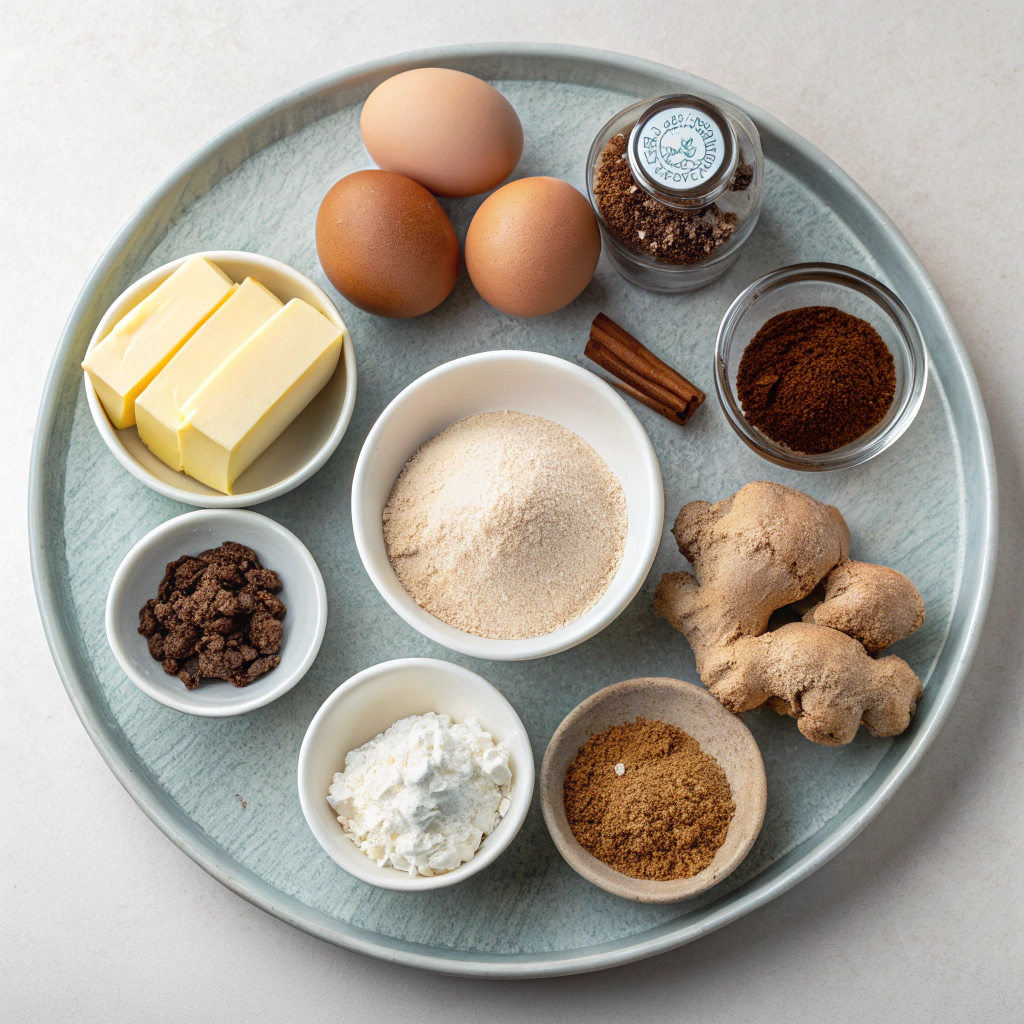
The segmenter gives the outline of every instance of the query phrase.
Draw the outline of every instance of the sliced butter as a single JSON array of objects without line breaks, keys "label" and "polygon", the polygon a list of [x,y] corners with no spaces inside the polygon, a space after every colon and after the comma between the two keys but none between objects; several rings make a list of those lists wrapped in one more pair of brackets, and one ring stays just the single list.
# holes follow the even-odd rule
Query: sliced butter
[{"label": "sliced butter", "polygon": [[183,405],[179,442],[184,472],[209,486],[228,494],[238,476],[274,441],[331,378],[341,353],[343,331],[301,299],[293,299],[244,343]]},{"label": "sliced butter", "polygon": [[151,294],[125,315],[103,339],[88,352],[83,364],[102,403],[115,428],[120,429],[135,424],[135,400],[174,354],[231,292],[234,283],[221,269],[207,259],[198,256],[190,258]]},{"label": "sliced butter", "polygon": [[134,405],[139,436],[154,454],[174,470],[181,470],[183,465],[179,445],[179,430],[182,420],[181,408],[227,359],[283,306],[280,300],[252,278],[247,278],[178,351],[139,396]]}]

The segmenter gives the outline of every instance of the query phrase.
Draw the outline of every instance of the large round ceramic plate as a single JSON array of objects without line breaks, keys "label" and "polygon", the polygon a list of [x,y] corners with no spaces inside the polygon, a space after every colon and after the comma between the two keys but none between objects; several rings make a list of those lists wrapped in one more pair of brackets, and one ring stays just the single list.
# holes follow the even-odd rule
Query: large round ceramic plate
[{"label": "large round ceramic plate", "polygon": [[[687,74],[632,58],[563,47],[487,47],[440,49],[370,64],[298,91],[252,115],[203,148],[155,191],[114,240],[86,284],[57,350],[40,413],[31,476],[31,541],[38,600],[56,664],[88,732],[130,794],[180,848],[235,892],[290,923],[346,947],[392,961],[466,975],[531,976],[592,970],[646,956],[692,940],[762,904],[813,872],[864,827],[906,777],[944,721],[969,664],[987,601],[995,549],[995,482],[987,423],[975,379],[948,313],[926,272],[885,215],[828,159],[759,109]],[[360,103],[380,80],[412,66],[442,64],[490,79],[515,104],[528,140],[516,175],[551,174],[582,187],[586,152],[595,132],[615,111],[638,98],[669,91],[705,89],[745,108],[761,130],[768,164],[762,220],[734,268],[711,287],[690,296],[662,297],[631,288],[603,259],[592,285],[566,310],[535,320],[515,320],[485,306],[463,274],[453,295],[434,312],[408,322],[377,319],[336,300],[351,329],[360,368],[360,390],[351,428],[329,463],[303,487],[260,508],[300,536],[320,564],[329,593],[330,622],[319,658],[301,684],[275,703],[239,718],[199,720],[153,703],[123,676],[105,642],[103,612],[106,587],[125,552],[147,531],[185,508],[146,489],[114,461],[90,420],[78,364],[90,335],[110,301],[139,275],[182,254],[211,249],[251,250],[289,263],[335,295],[318,266],[313,240],[314,216],[323,193],[341,175],[369,164],[357,131]],[[697,679],[689,646],[651,610],[653,589],[662,572],[683,565],[667,529],[685,500],[722,498],[752,479],[777,479],[839,506],[852,528],[854,557],[890,564],[908,573],[924,594],[928,617],[923,629],[896,649],[925,680],[925,694],[910,730],[890,742],[863,734],[843,749],[817,747],[800,736],[793,721],[767,712],[744,716],[765,755],[769,796],[764,829],[751,853],[734,875],[696,901],[668,906],[642,906],[607,895],[572,872],[556,853],[536,805],[511,848],[488,870],[455,888],[415,895],[378,890],[346,875],[319,847],[302,818],[294,777],[300,741],[319,704],[342,680],[376,662],[408,656],[443,657],[466,665],[498,685],[520,712],[539,758],[559,721],[583,698],[607,684],[643,675]],[[782,265],[806,261],[842,262],[878,276],[900,295],[917,318],[931,355],[931,377],[920,417],[895,447],[864,467],[833,474],[794,474],[761,461],[733,433],[712,397],[684,430],[637,406],[659,456],[666,486],[667,530],[650,579],[622,616],[594,639],[560,655],[528,663],[488,663],[450,654],[405,625],[374,590],[356,555],[349,516],[349,492],[357,451],[376,417],[398,390],[435,365],[458,356],[498,348],[538,349],[581,363],[590,320],[603,310],[712,394],[712,352],[717,325],[733,297],[757,276]],[[480,201],[444,201],[460,234]]]}]

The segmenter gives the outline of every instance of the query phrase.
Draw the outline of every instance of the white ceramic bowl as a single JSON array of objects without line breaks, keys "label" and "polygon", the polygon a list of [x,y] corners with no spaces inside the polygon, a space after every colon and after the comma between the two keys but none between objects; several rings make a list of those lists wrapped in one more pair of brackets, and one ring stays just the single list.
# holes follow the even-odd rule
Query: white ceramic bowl
[{"label": "white ceramic bowl", "polygon": [[[289,530],[261,514],[243,510],[202,510],[181,515],[152,530],[129,551],[116,572],[109,588],[106,610],[106,633],[112,650],[123,671],[140,690],[169,708],[204,717],[225,717],[244,713],[268,704],[295,686],[315,660],[326,630],[327,614],[326,590],[320,571],[305,545]],[[280,665],[245,688],[221,681],[203,681],[197,689],[189,690],[179,679],[164,672],[160,663],[150,656],[145,638],[138,633],[139,611],[148,600],[155,597],[167,563],[179,557],[215,547],[230,539],[253,548],[264,566],[279,573],[283,587],[278,595],[286,606]]]},{"label": "white ceramic bowl", "polygon": [[[599,632],[622,612],[646,580],[660,543],[664,516],[664,495],[658,460],[643,426],[616,391],[596,375],[568,361],[545,354],[522,351],[494,351],[460,358],[442,365],[417,379],[392,400],[370,431],[356,464],[352,493],[352,515],[355,540],[362,562],[378,591],[404,620],[428,638],[465,655],[492,660],[523,660],[547,656],[575,646]],[[420,607],[402,586],[390,564],[383,535],[382,512],[398,475],[417,448],[455,422],[479,412],[513,410],[545,417],[576,432],[593,447],[619,479],[627,499],[628,529],[623,561],[604,596],[578,620],[554,632],[532,639],[502,640],[479,637],[446,624]]]},{"label": "white ceramic bowl", "polygon": [[[83,373],[88,402],[95,424],[112,454],[131,474],[156,492],[183,503],[208,508],[234,508],[256,505],[293,490],[321,468],[340,443],[350,421],[355,404],[357,375],[351,336],[335,305],[317,285],[291,267],[267,257],[238,251],[211,251],[198,254],[209,258],[237,283],[251,276],[285,303],[296,297],[309,303],[344,331],[342,354],[333,377],[276,441],[236,480],[233,495],[225,495],[164,464],[143,444],[134,425],[117,431],[109,420],[87,374]],[[132,285],[113,302],[94,332],[89,349],[105,337],[120,318],[152,292],[189,257],[183,257],[156,269]]]},{"label": "white ceramic bowl", "polygon": [[[298,765],[298,790],[303,813],[318,842],[337,864],[358,879],[382,888],[411,892],[445,887],[466,879],[494,861],[511,843],[525,820],[532,798],[535,774],[532,750],[526,730],[514,708],[494,686],[466,668],[436,659],[409,658],[378,664],[350,678],[328,697],[309,725],[300,749]],[[446,873],[432,876],[413,876],[389,866],[380,867],[357,848],[344,831],[326,797],[335,773],[344,769],[345,754],[374,738],[400,719],[429,712],[448,715],[457,723],[473,715],[496,742],[509,742],[511,781],[508,811],[469,861]]]}]

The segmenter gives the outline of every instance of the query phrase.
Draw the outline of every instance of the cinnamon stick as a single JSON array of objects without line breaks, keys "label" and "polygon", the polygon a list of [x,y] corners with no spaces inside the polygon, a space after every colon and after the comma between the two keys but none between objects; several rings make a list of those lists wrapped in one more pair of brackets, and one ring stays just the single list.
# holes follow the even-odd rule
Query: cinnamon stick
[{"label": "cinnamon stick", "polygon": [[639,390],[624,382],[612,378],[601,376],[607,383],[669,419],[682,425],[686,420],[686,414],[665,405],[653,398],[649,397]]},{"label": "cinnamon stick", "polygon": [[636,339],[604,314],[598,314],[591,326],[590,336],[585,351],[586,356],[618,378],[624,385],[620,389],[677,423],[684,424],[706,397],[702,391],[651,352]]},{"label": "cinnamon stick", "polygon": [[686,413],[690,404],[673,392],[656,383],[624,362],[600,343],[591,338],[585,350],[586,356],[600,365],[622,381],[651,398],[681,414]]}]

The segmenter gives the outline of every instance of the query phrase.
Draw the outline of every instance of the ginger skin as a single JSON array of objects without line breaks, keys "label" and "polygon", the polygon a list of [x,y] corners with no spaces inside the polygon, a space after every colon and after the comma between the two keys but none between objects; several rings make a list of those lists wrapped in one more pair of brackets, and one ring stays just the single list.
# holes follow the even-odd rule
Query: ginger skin
[{"label": "ginger skin", "polygon": [[825,600],[805,613],[803,621],[831,627],[859,640],[870,654],[877,654],[892,644],[916,631],[925,621],[925,609],[920,594],[907,577],[893,569],[878,565],[854,561],[846,561],[835,567],[827,576]]},{"label": "ginger skin", "polygon": [[[730,711],[740,712],[764,705],[795,718],[802,734],[826,746],[850,743],[862,723],[876,736],[892,736],[906,730],[922,691],[918,677],[902,658],[871,656],[917,629],[924,620],[923,602],[910,580],[892,569],[849,560],[849,530],[839,510],[782,485],[755,481],[716,505],[700,501],[682,507],[673,530],[681,552],[692,564],[696,575],[680,572],[663,575],[655,595],[655,611],[686,636],[695,653],[698,673],[710,692]],[[766,634],[771,612],[807,598],[824,579],[825,600],[806,611],[803,618]]]}]

